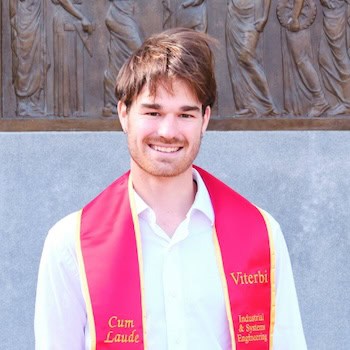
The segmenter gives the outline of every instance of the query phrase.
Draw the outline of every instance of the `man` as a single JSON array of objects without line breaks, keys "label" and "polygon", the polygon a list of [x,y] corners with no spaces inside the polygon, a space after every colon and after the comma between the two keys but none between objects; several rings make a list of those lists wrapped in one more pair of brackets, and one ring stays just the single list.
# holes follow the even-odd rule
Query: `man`
[{"label": "man", "polygon": [[36,349],[148,349],[152,350],[181,349],[215,350],[220,349],[247,349],[306,350],[290,263],[286,246],[278,225],[270,215],[255,207],[213,176],[193,164],[209,121],[212,106],[216,96],[213,56],[209,46],[211,40],[206,34],[184,29],[174,29],[152,36],[129,58],[119,73],[117,80],[118,113],[122,127],[127,136],[131,162],[131,170],[117,180],[82,210],[63,219],[52,228],[45,243],[39,274],[35,321]]}]

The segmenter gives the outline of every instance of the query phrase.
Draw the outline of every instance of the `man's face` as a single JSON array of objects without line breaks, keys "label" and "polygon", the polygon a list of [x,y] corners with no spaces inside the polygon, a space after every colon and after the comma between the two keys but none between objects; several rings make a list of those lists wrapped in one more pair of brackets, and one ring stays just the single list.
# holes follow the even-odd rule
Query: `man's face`
[{"label": "man's face", "polygon": [[131,170],[138,171],[154,176],[165,177],[178,176],[190,168],[199,151],[202,135],[206,130],[210,116],[210,107],[207,107],[203,117],[202,105],[186,84],[180,80],[174,80],[171,87],[170,91],[160,84],[156,92],[155,96],[151,95],[148,88],[144,87],[140,93],[134,100],[128,111],[124,103],[119,102],[118,113],[123,129],[128,134],[128,145],[131,158]]}]

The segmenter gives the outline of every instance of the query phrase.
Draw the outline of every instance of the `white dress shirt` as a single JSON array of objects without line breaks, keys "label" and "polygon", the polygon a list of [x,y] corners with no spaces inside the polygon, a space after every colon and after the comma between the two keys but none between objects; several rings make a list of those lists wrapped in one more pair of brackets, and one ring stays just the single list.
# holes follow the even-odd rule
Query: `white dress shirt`
[{"label": "white dress shirt", "polygon": [[[171,238],[157,225],[154,211],[135,193],[136,206],[140,224],[144,272],[147,341],[149,350],[230,350],[231,344],[223,292],[212,236],[214,214],[206,187],[198,173],[194,169],[194,178],[197,183],[197,193],[194,202],[185,219],[179,226]],[[80,282],[78,263],[75,248],[75,238],[77,222],[81,216],[76,212],[59,221],[50,231],[45,242],[39,272],[35,313],[35,328],[36,350],[90,350],[90,336],[84,299]],[[274,350],[307,350],[303,331],[290,261],[286,245],[278,223],[267,213],[269,218],[276,251],[276,320],[274,334]]]}]

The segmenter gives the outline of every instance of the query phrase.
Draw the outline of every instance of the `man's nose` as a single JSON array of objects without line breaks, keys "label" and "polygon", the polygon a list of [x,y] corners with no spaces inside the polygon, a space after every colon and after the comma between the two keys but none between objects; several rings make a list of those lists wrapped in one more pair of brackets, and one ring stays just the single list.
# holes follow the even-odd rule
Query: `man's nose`
[{"label": "man's nose", "polygon": [[158,135],[167,139],[171,139],[177,136],[178,130],[178,120],[176,116],[174,115],[169,115],[171,114],[164,116],[160,121],[158,128]]}]

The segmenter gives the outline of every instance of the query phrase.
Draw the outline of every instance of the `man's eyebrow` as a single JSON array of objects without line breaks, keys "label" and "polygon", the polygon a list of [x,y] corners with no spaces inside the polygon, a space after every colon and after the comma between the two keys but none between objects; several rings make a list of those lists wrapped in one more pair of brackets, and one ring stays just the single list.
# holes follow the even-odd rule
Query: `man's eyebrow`
[{"label": "man's eyebrow", "polygon": [[[158,110],[161,110],[162,108],[163,107],[159,104],[155,103],[143,103],[142,102],[141,107],[146,108]],[[193,111],[201,111],[201,108],[197,106],[186,105],[180,107],[180,110],[184,112]]]},{"label": "man's eyebrow", "polygon": [[187,106],[182,106],[180,109],[185,112],[192,111],[201,111],[201,108],[197,106],[193,106],[187,105],[189,106],[185,105]]},{"label": "man's eyebrow", "polygon": [[143,103],[142,102],[141,107],[146,108],[158,110],[162,109],[161,105],[160,104],[152,103]]}]

